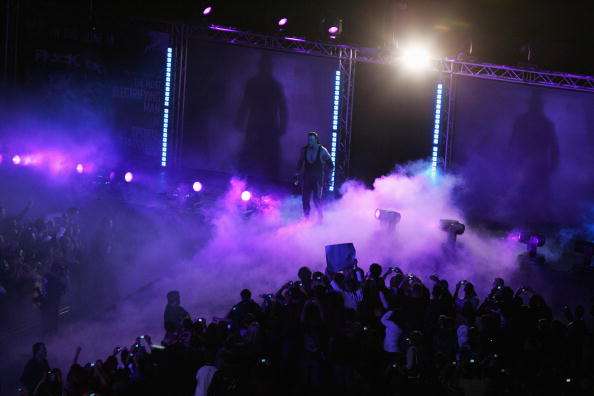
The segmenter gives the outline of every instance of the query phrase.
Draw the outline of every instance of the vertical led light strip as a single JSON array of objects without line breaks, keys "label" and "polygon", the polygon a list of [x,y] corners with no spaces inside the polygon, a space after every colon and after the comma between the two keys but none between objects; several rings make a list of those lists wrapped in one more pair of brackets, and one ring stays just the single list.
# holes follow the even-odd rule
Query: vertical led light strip
[{"label": "vertical led light strip", "polygon": [[172,48],[167,48],[166,64],[165,73],[165,88],[164,95],[163,118],[162,136],[161,159],[161,167],[167,167],[167,157],[168,135],[169,118],[170,102],[170,92],[172,80],[172,60],[173,52]]},{"label": "vertical led light strip", "polygon": [[432,154],[431,173],[432,177],[435,177],[437,173],[438,160],[439,156],[439,148],[440,126],[441,111],[443,87],[442,83],[438,83],[436,91],[435,113],[434,120],[433,139],[432,150]]},{"label": "vertical led light strip", "polygon": [[335,73],[334,88],[332,126],[332,130],[331,151],[330,153],[333,164],[334,165],[332,170],[329,187],[329,191],[334,191],[335,182],[336,160],[338,129],[339,104],[340,94],[341,72],[338,69]]}]

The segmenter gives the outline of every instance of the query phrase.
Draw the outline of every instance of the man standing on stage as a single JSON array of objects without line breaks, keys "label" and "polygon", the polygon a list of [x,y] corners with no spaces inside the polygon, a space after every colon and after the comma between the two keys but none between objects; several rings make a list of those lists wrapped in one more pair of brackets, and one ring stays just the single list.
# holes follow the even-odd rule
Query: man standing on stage
[{"label": "man standing on stage", "polygon": [[310,202],[313,194],[313,200],[320,218],[322,214],[322,195],[324,183],[324,171],[326,167],[331,170],[335,168],[328,150],[320,144],[319,137],[316,132],[308,132],[308,144],[302,148],[300,157],[297,168],[298,176],[301,176],[302,192],[302,202],[304,214],[308,218],[311,209]]}]

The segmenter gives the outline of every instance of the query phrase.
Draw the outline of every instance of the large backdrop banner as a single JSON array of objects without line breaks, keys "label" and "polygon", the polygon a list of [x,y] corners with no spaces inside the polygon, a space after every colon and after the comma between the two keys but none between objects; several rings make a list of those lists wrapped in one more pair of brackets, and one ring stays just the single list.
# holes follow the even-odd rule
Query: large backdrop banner
[{"label": "large backdrop banner", "polygon": [[467,78],[458,78],[457,83],[454,139],[453,146],[453,170],[462,176],[463,184],[458,195],[459,201],[471,217],[509,225],[578,224],[592,207],[594,198],[594,94]]},{"label": "large backdrop banner", "polygon": [[306,133],[310,131],[319,132],[321,143],[330,149],[335,76],[338,65],[337,59],[325,58],[204,42],[195,39],[189,45],[188,77],[182,150],[182,166],[193,169],[202,169],[282,181],[288,180],[295,170],[300,148],[306,143]]}]

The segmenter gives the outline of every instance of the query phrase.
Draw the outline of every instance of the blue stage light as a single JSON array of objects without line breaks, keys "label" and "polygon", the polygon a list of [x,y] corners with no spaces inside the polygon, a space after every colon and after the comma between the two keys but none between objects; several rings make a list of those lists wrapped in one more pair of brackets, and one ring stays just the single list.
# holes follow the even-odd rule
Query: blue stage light
[{"label": "blue stage light", "polygon": [[166,168],[167,164],[167,149],[168,133],[169,119],[170,97],[170,88],[172,81],[172,67],[173,49],[168,47],[166,56],[165,82],[163,115],[162,134],[161,157],[161,166]]},{"label": "blue stage light", "polygon": [[432,154],[431,173],[432,177],[435,177],[437,173],[438,160],[439,156],[439,143],[440,125],[440,121],[442,101],[442,96],[443,84],[439,83],[437,84],[436,93],[435,111],[434,120],[434,128],[433,141]]}]

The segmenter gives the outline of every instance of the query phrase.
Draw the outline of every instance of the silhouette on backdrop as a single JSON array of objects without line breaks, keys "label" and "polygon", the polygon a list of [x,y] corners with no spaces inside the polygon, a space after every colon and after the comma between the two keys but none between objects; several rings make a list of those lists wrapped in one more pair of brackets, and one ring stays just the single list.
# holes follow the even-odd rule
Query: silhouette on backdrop
[{"label": "silhouette on backdrop", "polygon": [[268,178],[278,180],[281,164],[281,150],[280,141],[282,136],[286,131],[288,117],[285,97],[282,85],[273,77],[273,67],[271,58],[263,54],[260,60],[257,74],[247,81],[242,99],[235,122],[237,128],[245,132],[244,142],[239,155],[239,164],[241,172],[248,175]]},{"label": "silhouette on backdrop", "polygon": [[551,179],[558,166],[559,158],[559,149],[554,124],[549,120],[544,112],[541,95],[537,92],[533,92],[526,112],[518,117],[514,123],[512,135],[509,143],[510,157],[510,171],[512,190],[518,195],[511,201],[524,215],[521,220],[527,224],[549,222],[551,204]]}]

